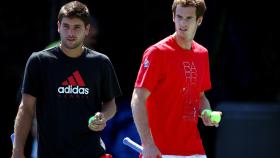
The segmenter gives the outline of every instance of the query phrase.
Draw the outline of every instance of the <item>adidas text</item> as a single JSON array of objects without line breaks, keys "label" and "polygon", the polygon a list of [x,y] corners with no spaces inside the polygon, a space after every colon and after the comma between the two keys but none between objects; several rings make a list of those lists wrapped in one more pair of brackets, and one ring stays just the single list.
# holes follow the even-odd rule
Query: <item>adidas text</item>
[{"label": "adidas text", "polygon": [[66,87],[58,87],[58,93],[63,94],[89,94],[89,88],[84,88],[77,86],[73,86],[69,85]]}]

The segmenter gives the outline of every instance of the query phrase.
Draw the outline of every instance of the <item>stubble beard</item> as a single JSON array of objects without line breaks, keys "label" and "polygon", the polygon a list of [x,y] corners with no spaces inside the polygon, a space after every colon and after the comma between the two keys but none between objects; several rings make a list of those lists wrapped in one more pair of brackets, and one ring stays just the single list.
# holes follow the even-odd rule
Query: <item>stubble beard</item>
[{"label": "stubble beard", "polygon": [[83,41],[78,41],[72,44],[68,44],[67,42],[63,41],[62,42],[63,46],[68,49],[75,49],[81,46],[82,42]]}]

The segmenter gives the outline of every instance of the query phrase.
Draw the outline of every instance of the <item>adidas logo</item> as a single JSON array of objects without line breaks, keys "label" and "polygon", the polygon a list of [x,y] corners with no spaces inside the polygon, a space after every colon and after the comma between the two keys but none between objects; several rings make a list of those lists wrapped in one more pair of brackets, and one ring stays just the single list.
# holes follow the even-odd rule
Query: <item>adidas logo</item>
[{"label": "adidas logo", "polygon": [[70,85],[66,87],[59,87],[58,89],[58,93],[63,94],[89,94],[89,88],[82,88],[78,86],[72,86]]},{"label": "adidas logo", "polygon": [[67,80],[63,81],[61,85],[63,86],[58,87],[58,93],[61,94],[78,94],[85,95],[89,94],[89,88],[87,88],[86,89],[85,84],[79,72],[80,71],[74,71],[72,75],[67,78]]}]

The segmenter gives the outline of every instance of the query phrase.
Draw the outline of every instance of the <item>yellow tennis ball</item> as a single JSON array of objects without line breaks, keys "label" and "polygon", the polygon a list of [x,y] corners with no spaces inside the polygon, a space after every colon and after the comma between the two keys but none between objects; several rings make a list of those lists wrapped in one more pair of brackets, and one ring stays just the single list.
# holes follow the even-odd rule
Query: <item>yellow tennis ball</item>
[{"label": "yellow tennis ball", "polygon": [[210,120],[211,118],[211,122],[219,123],[221,120],[221,113],[216,111],[213,111],[212,113],[211,111]]}]

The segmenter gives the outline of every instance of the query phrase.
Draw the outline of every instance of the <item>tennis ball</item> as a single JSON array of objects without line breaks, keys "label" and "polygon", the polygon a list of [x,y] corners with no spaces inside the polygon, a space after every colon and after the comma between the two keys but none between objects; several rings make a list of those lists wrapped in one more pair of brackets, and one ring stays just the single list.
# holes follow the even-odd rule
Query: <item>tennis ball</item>
[{"label": "tennis ball", "polygon": [[212,110],[208,109],[204,109],[201,113],[201,116],[204,116],[206,114],[207,117],[211,117]]},{"label": "tennis ball", "polygon": [[95,116],[93,116],[89,118],[88,123],[89,125],[95,118]]},{"label": "tennis ball", "polygon": [[216,111],[212,111],[214,112],[211,112],[211,117],[210,115],[211,122],[219,123],[221,120],[221,113]]}]

